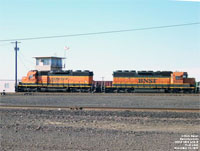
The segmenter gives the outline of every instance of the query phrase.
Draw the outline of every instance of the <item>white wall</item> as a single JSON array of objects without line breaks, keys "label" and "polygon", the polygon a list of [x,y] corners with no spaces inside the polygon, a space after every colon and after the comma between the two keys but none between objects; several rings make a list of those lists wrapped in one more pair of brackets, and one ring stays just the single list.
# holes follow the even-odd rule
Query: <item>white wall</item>
[{"label": "white wall", "polygon": [[15,80],[0,80],[0,92],[4,92],[2,91],[5,90],[5,92],[15,92]]}]

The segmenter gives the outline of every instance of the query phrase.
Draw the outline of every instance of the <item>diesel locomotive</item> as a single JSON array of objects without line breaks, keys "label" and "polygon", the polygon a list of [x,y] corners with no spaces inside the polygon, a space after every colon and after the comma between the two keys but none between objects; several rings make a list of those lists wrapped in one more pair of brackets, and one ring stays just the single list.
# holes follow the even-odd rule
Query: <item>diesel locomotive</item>
[{"label": "diesel locomotive", "polygon": [[166,92],[195,92],[196,87],[195,85],[196,83],[194,78],[188,78],[188,76],[187,72],[182,72],[162,71],[155,71],[157,72],[149,71],[139,71],[137,72],[133,70],[134,71],[117,71],[113,73],[113,83],[111,88],[114,91],[134,92],[137,89],[152,89],[163,90]]},{"label": "diesel locomotive", "polygon": [[93,76],[93,72],[91,72],[87,70],[83,71],[79,70],[75,71],[70,70],[62,71],[42,71],[32,70],[27,73],[27,76],[23,77],[21,82],[19,84],[17,89],[19,90],[17,91],[39,91],[37,92],[44,91],[61,91],[72,92],[79,91],[88,92],[92,91]]},{"label": "diesel locomotive", "polygon": [[107,92],[114,93],[112,92],[118,93],[122,92],[131,93],[136,92],[136,90],[162,90],[165,92],[171,92],[176,93],[180,92],[187,93],[193,93],[198,91],[195,80],[194,78],[189,78],[187,72],[158,71],[154,72],[155,71],[140,71],[130,70],[132,71],[124,70],[118,70],[113,72],[113,81],[93,81],[93,72],[88,70],[81,71],[81,70],[74,71],[70,70],[62,71],[64,70],[56,71],[44,71],[32,70],[27,73],[27,76],[23,77],[21,81],[18,86],[17,91],[21,92],[32,91],[38,92],[47,91],[51,91],[55,92],[59,91],[70,92]]}]

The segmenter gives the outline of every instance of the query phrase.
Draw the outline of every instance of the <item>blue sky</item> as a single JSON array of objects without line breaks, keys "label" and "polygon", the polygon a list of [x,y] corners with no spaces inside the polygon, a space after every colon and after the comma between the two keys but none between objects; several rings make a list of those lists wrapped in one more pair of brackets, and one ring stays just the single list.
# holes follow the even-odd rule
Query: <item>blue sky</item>
[{"label": "blue sky", "polygon": [[[63,46],[69,46],[70,50],[67,53],[67,69],[80,70],[90,70],[94,71],[94,76],[95,80],[100,80],[102,76],[107,80],[112,80],[112,72],[115,70],[155,70],[184,71],[188,72],[190,76],[200,80],[200,65],[199,61],[200,53],[200,25],[179,27],[118,33],[86,36],[39,40],[21,41],[18,64],[19,71],[18,78],[24,77],[29,70],[34,69],[35,61],[32,57],[37,56],[52,56],[54,55],[63,57],[64,53]],[[165,0],[71,0],[0,0],[0,40],[9,39],[17,39],[29,37],[51,36],[95,32],[118,30],[158,26],[180,24],[196,22],[200,22],[200,3],[196,2]],[[9,42],[0,42],[0,62],[0,79],[14,79],[14,45]]]}]

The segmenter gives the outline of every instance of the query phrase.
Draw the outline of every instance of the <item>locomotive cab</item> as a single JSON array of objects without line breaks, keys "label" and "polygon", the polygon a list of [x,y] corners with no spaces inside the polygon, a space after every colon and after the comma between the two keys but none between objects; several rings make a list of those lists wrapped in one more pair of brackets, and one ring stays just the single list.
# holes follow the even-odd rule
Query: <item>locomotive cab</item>
[{"label": "locomotive cab", "polygon": [[174,83],[175,83],[189,84],[191,86],[195,86],[195,78],[188,78],[188,76],[187,72],[174,72],[173,75]]},{"label": "locomotive cab", "polygon": [[171,78],[173,78],[173,82],[170,83],[174,84],[176,83],[183,84],[183,79],[187,77],[187,73],[185,72],[173,72]]},{"label": "locomotive cab", "polygon": [[194,86],[195,84],[195,78],[188,78],[188,76],[187,72],[174,72],[172,75],[174,85],[176,83],[185,84],[189,84],[190,86]]},{"label": "locomotive cab", "polygon": [[172,76],[171,77],[171,84],[173,84],[175,88],[173,89],[177,92],[178,92],[182,91],[186,93],[187,92],[194,92],[195,88],[195,78],[188,78],[188,76],[187,72],[173,72]]},{"label": "locomotive cab", "polygon": [[171,84],[180,83],[181,84],[186,83],[188,83],[184,81],[187,79],[191,79],[192,78],[188,78],[188,76],[187,72],[173,72],[171,75]]},{"label": "locomotive cab", "polygon": [[37,83],[37,74],[38,74],[37,70],[32,70],[30,71],[26,74],[28,75],[22,78],[22,83],[25,84]]}]

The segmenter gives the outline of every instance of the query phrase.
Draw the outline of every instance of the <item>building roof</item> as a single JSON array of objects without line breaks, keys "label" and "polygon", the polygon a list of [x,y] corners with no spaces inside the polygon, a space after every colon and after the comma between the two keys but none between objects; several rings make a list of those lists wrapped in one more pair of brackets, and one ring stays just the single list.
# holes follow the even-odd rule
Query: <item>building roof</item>
[{"label": "building roof", "polygon": [[50,56],[46,56],[44,57],[34,57],[32,58],[41,59],[53,59],[51,58],[58,59],[67,59],[63,57]]}]

